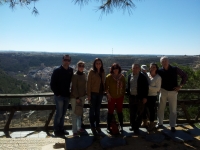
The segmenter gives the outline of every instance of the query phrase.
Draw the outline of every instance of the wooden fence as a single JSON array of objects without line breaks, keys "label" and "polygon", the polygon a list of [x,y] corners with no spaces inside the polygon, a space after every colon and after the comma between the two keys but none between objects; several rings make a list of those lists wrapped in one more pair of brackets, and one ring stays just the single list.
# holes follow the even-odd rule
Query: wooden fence
[{"label": "wooden fence", "polygon": [[[54,127],[49,125],[49,124],[55,112],[55,108],[56,108],[54,104],[50,105],[27,105],[5,106],[0,106],[0,111],[10,112],[8,113],[10,114],[3,128],[0,128],[0,131],[5,131],[3,132],[8,133],[8,131],[24,131],[37,130],[46,131],[54,129],[52,128]],[[36,127],[20,127],[10,128],[10,124],[15,112],[18,111],[26,111],[28,110],[50,110],[50,112],[48,116],[48,118],[45,123],[44,126]],[[189,105],[200,106],[200,89],[183,89],[178,92],[180,93],[194,93],[198,94],[198,98],[194,100],[189,99],[179,100],[178,101],[178,106],[182,109],[184,113],[185,119],[177,119],[177,123],[193,123],[198,122],[198,120],[200,116],[200,109],[199,109],[197,114],[196,114],[195,118],[191,118],[187,110],[187,106]],[[34,97],[52,97],[53,95],[53,93],[40,93],[38,94],[0,94],[0,100],[3,98],[15,98]],[[101,103],[101,108],[107,108],[107,103],[103,103],[102,105]],[[124,103],[123,106],[123,108],[129,108],[129,104],[128,103]],[[71,129],[71,125],[67,125],[66,127],[65,125],[65,129]],[[105,123],[101,123],[101,127],[106,127],[106,125]],[[129,126],[129,124],[128,122],[124,122],[125,126]],[[85,108],[89,108],[89,105],[87,104],[84,105]],[[89,124],[87,124],[86,127],[89,127]],[[167,123],[168,121],[169,120],[165,121]]]}]

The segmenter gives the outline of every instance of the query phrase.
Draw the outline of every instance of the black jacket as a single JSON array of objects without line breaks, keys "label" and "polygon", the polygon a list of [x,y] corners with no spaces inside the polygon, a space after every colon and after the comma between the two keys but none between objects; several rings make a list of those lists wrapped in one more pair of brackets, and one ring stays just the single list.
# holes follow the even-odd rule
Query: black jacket
[{"label": "black jacket", "polygon": [[73,73],[73,69],[70,67],[66,70],[62,65],[58,68],[56,68],[53,72],[52,77],[51,75],[51,80],[50,85],[51,89],[54,93],[54,95],[59,96],[59,95],[65,97],[71,96],[70,95],[70,85]]},{"label": "black jacket", "polygon": [[162,80],[161,88],[162,88],[168,91],[174,91],[174,87],[178,86],[178,82],[177,79],[178,81],[177,74],[177,67],[172,67],[174,66],[169,65],[169,69],[167,70],[163,69],[165,68],[161,68],[158,70],[158,74],[161,76]]},{"label": "black jacket", "polygon": [[[148,81],[145,75],[140,72],[138,77],[137,84],[137,90],[138,96],[140,99],[147,98],[148,94],[149,86]],[[131,74],[129,74],[128,79],[128,85],[126,90],[128,95],[130,95],[130,82]]]}]

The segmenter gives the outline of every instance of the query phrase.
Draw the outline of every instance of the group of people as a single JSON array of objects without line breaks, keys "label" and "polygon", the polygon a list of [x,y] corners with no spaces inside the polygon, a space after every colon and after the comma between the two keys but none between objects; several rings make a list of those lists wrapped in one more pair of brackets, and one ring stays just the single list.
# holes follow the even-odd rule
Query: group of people
[{"label": "group of people", "polygon": [[[87,99],[90,105],[89,114],[90,127],[93,134],[101,133],[100,122],[100,110],[103,96],[106,92],[108,102],[107,127],[107,131],[112,133],[110,125],[114,115],[114,111],[116,111],[118,118],[121,133],[123,130],[123,114],[122,112],[125,93],[129,96],[130,123],[131,129],[135,133],[139,133],[139,128],[143,122],[144,125],[148,125],[148,130],[153,130],[155,126],[156,103],[159,92],[159,104],[157,113],[158,121],[157,127],[159,128],[163,126],[164,112],[166,101],[169,101],[171,131],[175,132],[176,119],[177,97],[178,92],[186,82],[187,76],[181,69],[170,65],[167,57],[161,57],[160,61],[162,66],[159,70],[157,63],[150,63],[149,72],[144,72],[147,70],[147,66],[143,65],[141,66],[136,63],[132,64],[132,71],[128,77],[127,84],[123,74],[121,73],[122,69],[118,63],[113,63],[110,69],[110,74],[105,75],[102,59],[97,58],[93,61],[93,65],[87,76],[84,71],[85,63],[82,61],[78,61],[75,72],[70,66],[71,58],[69,55],[64,55],[62,59],[62,65],[53,71],[50,85],[53,92],[56,106],[56,113],[54,119],[54,132],[55,136],[61,136],[68,133],[64,130],[64,118],[70,101],[72,108],[72,129],[74,137],[85,130],[81,128],[82,116],[78,112],[78,106],[82,107]],[[178,75],[182,78],[181,82],[178,85]],[[151,122],[147,124],[147,119]]]}]

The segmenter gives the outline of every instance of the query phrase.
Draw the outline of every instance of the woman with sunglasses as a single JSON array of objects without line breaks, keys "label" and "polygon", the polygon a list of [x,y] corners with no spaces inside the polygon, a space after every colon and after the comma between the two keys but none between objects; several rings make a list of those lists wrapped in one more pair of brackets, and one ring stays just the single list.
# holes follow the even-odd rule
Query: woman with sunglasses
[{"label": "woman with sunglasses", "polygon": [[84,132],[84,131],[81,127],[81,119],[82,115],[78,115],[75,113],[76,105],[81,105],[83,107],[85,102],[86,94],[86,75],[84,71],[85,63],[83,61],[79,61],[77,64],[77,70],[74,74],[72,78],[72,82],[71,97],[72,115],[72,126],[73,136],[77,136],[80,132]]},{"label": "woman with sunglasses", "polygon": [[96,58],[93,63],[93,67],[92,68],[89,72],[88,74],[87,89],[88,102],[90,103],[89,117],[91,129],[93,134],[101,133],[101,130],[99,126],[100,120],[100,109],[103,96],[104,92],[105,92],[104,89],[105,74],[102,61],[100,58]]},{"label": "woman with sunglasses", "polygon": [[111,73],[106,76],[105,87],[105,89],[107,93],[108,103],[108,111],[107,122],[107,126],[108,132],[111,132],[110,128],[110,124],[112,120],[114,111],[115,109],[115,104],[116,106],[116,110],[118,117],[118,118],[120,125],[121,129],[120,130],[121,133],[123,130],[123,112],[122,114],[123,103],[125,92],[125,78],[121,72],[121,68],[118,63],[114,63],[111,67],[110,72]]}]

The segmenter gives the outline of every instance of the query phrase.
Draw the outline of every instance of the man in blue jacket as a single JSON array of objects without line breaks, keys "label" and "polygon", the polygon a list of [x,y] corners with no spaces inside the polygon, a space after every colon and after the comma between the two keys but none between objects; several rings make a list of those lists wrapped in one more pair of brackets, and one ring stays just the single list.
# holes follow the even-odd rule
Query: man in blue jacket
[{"label": "man in blue jacket", "polygon": [[54,119],[54,135],[59,137],[69,133],[64,130],[64,121],[66,112],[68,107],[70,94],[70,85],[73,73],[73,69],[70,67],[69,66],[71,61],[71,57],[68,55],[64,55],[62,59],[62,65],[54,70],[53,73],[51,77],[51,81],[50,83],[51,89],[54,93],[54,98],[56,106],[56,113]]},{"label": "man in blue jacket", "polygon": [[140,72],[140,65],[138,64],[133,64],[132,67],[132,72],[128,77],[128,82],[127,93],[129,96],[130,117],[130,122],[131,126],[130,130],[134,130],[134,133],[138,134],[139,130],[140,125],[141,127],[143,113],[144,107],[146,105],[143,105],[147,102],[148,90],[149,88],[148,81],[145,75]]}]

